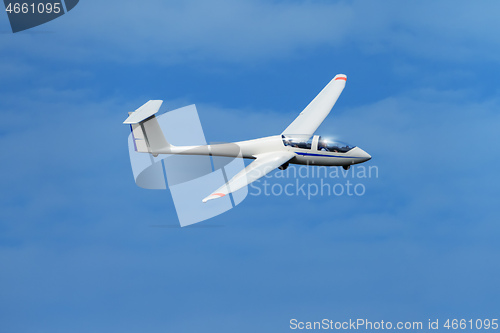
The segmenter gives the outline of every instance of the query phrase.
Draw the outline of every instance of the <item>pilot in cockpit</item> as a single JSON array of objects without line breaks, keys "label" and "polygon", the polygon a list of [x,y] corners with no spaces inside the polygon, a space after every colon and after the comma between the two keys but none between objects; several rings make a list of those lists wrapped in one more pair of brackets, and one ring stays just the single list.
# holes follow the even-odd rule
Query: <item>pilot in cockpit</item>
[{"label": "pilot in cockpit", "polygon": [[328,149],[326,147],[326,143],[321,141],[319,142],[318,143],[318,150],[323,151],[328,151]]}]

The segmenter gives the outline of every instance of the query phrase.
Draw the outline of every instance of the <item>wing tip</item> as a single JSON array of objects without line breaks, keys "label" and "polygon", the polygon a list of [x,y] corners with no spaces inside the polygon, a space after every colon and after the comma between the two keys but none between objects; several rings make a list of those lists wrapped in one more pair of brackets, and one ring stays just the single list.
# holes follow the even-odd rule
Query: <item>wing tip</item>
[{"label": "wing tip", "polygon": [[346,81],[347,80],[347,76],[344,74],[339,74],[335,76],[334,79],[335,80],[342,80]]},{"label": "wing tip", "polygon": [[223,197],[227,194],[221,193],[213,193],[202,200],[203,203],[206,203],[207,201]]}]

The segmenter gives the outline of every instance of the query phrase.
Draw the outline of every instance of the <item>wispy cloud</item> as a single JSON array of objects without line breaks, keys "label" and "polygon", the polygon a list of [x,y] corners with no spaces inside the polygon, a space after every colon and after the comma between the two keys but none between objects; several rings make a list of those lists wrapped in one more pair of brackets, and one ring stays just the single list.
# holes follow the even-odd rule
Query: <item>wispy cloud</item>
[{"label": "wispy cloud", "polygon": [[[495,34],[496,18],[495,2],[489,2],[488,6],[448,1],[438,3],[434,2],[403,3],[395,1],[386,6],[366,1],[345,2],[297,1],[293,2],[239,1],[218,0],[209,2],[196,0],[174,3],[155,0],[140,4],[111,1],[104,3],[86,2],[64,17],[42,28],[55,30],[53,34],[37,35],[27,33],[14,37],[1,36],[6,49],[36,50],[36,55],[57,56],[61,59],[70,57],[72,61],[91,62],[96,60],[129,63],[151,61],[160,64],[169,64],[206,61],[242,63],[252,61],[278,60],[284,57],[298,57],[314,52],[320,47],[333,47],[340,53],[342,48],[354,49],[367,54],[387,54],[398,52],[413,57],[433,60],[461,62],[480,59],[496,62],[499,45]],[[41,47],[42,43],[49,47]]]}]

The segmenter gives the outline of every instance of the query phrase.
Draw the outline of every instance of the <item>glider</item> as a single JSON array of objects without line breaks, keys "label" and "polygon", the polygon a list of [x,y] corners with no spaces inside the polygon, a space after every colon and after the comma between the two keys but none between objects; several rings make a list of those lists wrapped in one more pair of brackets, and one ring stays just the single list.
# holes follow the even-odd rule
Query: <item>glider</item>
[{"label": "glider", "polygon": [[[164,101],[158,100],[151,100],[130,114],[123,124],[130,124],[137,152],[153,154],[153,155],[164,154],[198,155],[240,157],[255,160],[226,183],[203,199],[203,202],[222,197],[238,190],[257,180],[277,168],[284,170],[291,164],[326,166],[341,166],[347,170],[351,165],[365,162],[371,159],[370,155],[360,148],[326,137],[313,134],[328,115],[345,87],[347,76],[340,74],[335,76],[286,129],[279,135],[272,136],[251,140],[229,143],[198,146],[174,146],[166,140],[155,116]],[[235,148],[239,151],[235,155]]]}]

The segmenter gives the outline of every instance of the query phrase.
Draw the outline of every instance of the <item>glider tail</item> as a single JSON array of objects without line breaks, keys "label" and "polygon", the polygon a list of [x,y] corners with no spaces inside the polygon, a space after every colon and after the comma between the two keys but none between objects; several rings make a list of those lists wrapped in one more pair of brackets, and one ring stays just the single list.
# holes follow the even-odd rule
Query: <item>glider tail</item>
[{"label": "glider tail", "polygon": [[163,133],[155,116],[161,106],[163,101],[159,100],[151,100],[133,112],[129,113],[129,117],[124,122],[124,124],[130,124],[136,152],[150,153],[156,156],[160,153],[168,153],[173,146],[167,142]]}]

